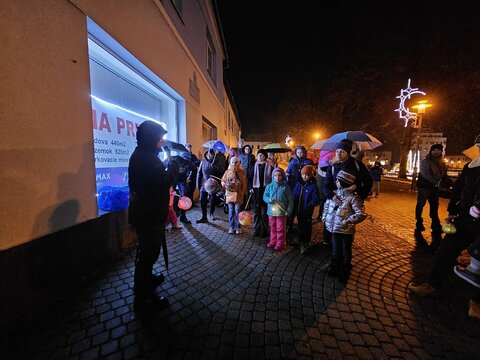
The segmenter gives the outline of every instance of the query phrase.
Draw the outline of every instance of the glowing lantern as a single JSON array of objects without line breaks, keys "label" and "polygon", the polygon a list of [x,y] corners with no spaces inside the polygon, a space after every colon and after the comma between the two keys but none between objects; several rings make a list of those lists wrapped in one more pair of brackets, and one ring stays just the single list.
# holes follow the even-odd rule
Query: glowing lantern
[{"label": "glowing lantern", "polygon": [[217,181],[212,178],[210,178],[206,180],[204,184],[205,191],[210,194],[212,194],[216,193],[219,187],[219,185]]},{"label": "glowing lantern", "polygon": [[192,206],[192,202],[190,198],[186,196],[181,196],[178,202],[178,207],[182,210],[189,210]]},{"label": "glowing lantern", "polygon": [[442,227],[442,231],[446,234],[455,234],[457,230],[456,229],[453,223],[447,223]]},{"label": "glowing lantern", "polygon": [[240,212],[238,216],[239,221],[242,226],[247,226],[251,225],[253,221],[253,218],[249,211],[244,211]]}]

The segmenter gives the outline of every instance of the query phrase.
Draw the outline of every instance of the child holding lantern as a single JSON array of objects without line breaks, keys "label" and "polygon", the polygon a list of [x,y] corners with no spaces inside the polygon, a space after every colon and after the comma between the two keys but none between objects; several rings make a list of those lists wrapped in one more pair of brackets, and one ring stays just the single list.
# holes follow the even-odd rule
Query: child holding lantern
[{"label": "child holding lantern", "polygon": [[179,226],[178,219],[173,207],[174,199],[174,197],[178,195],[177,194],[174,190],[172,186],[170,188],[170,192],[169,205],[167,218],[165,224],[165,226],[171,224],[172,228],[173,229],[177,230],[182,228],[183,227]]},{"label": "child holding lantern", "polygon": [[226,190],[225,195],[225,201],[228,205],[229,219],[229,234],[241,234],[241,226],[238,217],[241,205],[247,190],[247,178],[240,164],[240,159],[235,156],[230,159],[230,163],[228,168],[224,174],[221,181],[222,185]]},{"label": "child holding lantern", "polygon": [[264,192],[263,199],[268,205],[267,213],[269,217],[270,235],[270,240],[267,246],[269,248],[275,248],[275,250],[282,250],[286,243],[286,228],[287,216],[291,215],[293,210],[293,199],[290,187],[287,184],[284,170],[279,167],[274,169],[272,174],[274,181],[267,185]]}]

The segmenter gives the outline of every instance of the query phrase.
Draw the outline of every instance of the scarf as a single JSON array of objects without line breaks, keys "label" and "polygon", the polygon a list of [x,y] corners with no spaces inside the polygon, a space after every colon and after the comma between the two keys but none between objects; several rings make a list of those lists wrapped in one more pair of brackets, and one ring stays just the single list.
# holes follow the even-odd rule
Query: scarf
[{"label": "scarf", "polygon": [[260,181],[259,176],[260,170],[259,172],[259,167],[261,164],[265,164],[263,184],[264,187],[271,182],[272,176],[273,166],[272,162],[267,160],[263,162],[261,162],[257,160],[254,166],[253,184],[253,188],[260,188]]}]

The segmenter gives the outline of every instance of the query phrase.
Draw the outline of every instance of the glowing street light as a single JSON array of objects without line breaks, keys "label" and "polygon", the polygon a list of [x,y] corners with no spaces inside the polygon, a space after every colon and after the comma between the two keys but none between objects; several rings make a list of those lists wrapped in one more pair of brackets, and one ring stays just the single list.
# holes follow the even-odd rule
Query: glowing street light
[{"label": "glowing street light", "polygon": [[426,109],[433,106],[432,104],[429,104],[427,100],[422,100],[417,102],[417,105],[412,106],[412,109],[417,109],[417,118],[415,122],[415,126],[413,126],[417,129],[416,136],[416,142],[415,151],[413,172],[412,177],[411,190],[415,190],[416,188],[417,172],[420,161],[421,152],[420,151],[420,139],[422,124],[423,117],[426,113]]},{"label": "glowing street light", "polygon": [[314,132],[313,138],[314,136],[315,140],[319,140],[321,135],[319,134],[321,133],[316,132],[315,134]]}]

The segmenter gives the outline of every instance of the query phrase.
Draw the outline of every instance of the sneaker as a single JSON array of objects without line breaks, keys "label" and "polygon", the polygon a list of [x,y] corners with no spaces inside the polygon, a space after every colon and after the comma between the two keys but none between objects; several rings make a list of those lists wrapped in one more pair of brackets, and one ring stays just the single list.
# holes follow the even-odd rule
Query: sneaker
[{"label": "sneaker", "polygon": [[243,233],[242,229],[237,229],[235,233],[238,234],[242,234]]},{"label": "sneaker", "polygon": [[472,285],[478,288],[480,288],[480,274],[472,272],[469,268],[470,267],[462,268],[464,267],[455,266],[454,269],[455,274]]},{"label": "sneaker", "polygon": [[172,226],[173,231],[174,230],[178,230],[182,229],[182,227],[177,225],[178,226]]},{"label": "sneaker", "polygon": [[230,228],[228,232],[228,234],[234,234],[235,232],[233,228]]},{"label": "sneaker", "polygon": [[283,246],[275,246],[274,250],[275,248],[275,250],[279,251],[283,250]]},{"label": "sneaker", "polygon": [[198,224],[199,223],[208,223],[208,219],[203,217],[195,222]]},{"label": "sneaker", "polygon": [[480,320],[480,304],[474,301],[475,300],[470,300],[469,305],[469,311],[468,313],[469,317],[479,320]]},{"label": "sneaker", "polygon": [[439,294],[439,290],[435,289],[434,287],[427,283],[423,283],[418,285],[411,283],[408,285],[408,289],[413,293],[418,296],[425,297],[431,297],[438,296]]},{"label": "sneaker", "polygon": [[274,248],[275,247],[275,243],[268,243],[267,247],[270,248]]}]

